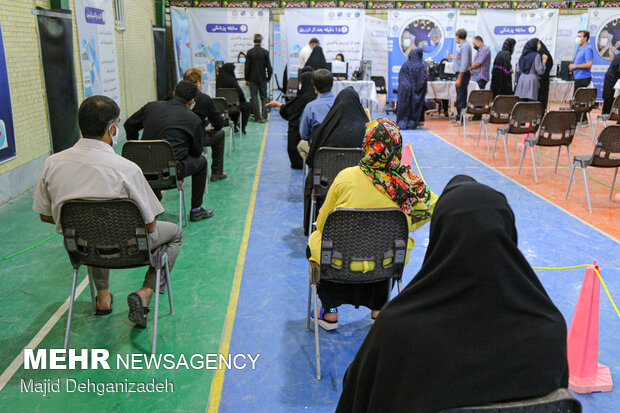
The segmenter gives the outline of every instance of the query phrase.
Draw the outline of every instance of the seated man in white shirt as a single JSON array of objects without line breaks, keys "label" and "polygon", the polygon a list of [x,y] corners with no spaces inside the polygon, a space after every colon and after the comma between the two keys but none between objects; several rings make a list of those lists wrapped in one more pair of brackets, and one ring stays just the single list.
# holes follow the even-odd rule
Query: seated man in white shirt
[{"label": "seated man in white shirt", "polygon": [[[171,269],[179,253],[182,242],[182,229],[173,223],[157,221],[156,216],[165,211],[150,187],[141,170],[137,165],[114,152],[113,147],[117,142],[120,124],[120,109],[112,99],[104,96],[91,96],[81,104],[78,115],[79,125],[83,137],[72,147],[47,158],[35,190],[33,209],[40,214],[41,221],[56,224],[56,231],[61,234],[62,230],[59,220],[61,204],[65,201],[73,199],[114,199],[125,198],[130,199],[137,204],[142,214],[149,233],[149,245],[153,249],[163,245],[167,246],[169,265]],[[146,327],[146,316],[151,299],[155,289],[156,273],[153,267],[148,268],[142,287],[127,297],[129,308],[129,319],[140,327]],[[97,294],[96,315],[111,314],[113,297],[108,285],[109,269],[91,267]],[[165,279],[160,287],[165,288]]]},{"label": "seated man in white shirt", "polygon": [[300,70],[304,68],[305,64],[310,56],[314,47],[318,45],[319,45],[319,40],[316,38],[312,38],[307,45],[304,46],[300,51],[298,58],[298,69]]}]

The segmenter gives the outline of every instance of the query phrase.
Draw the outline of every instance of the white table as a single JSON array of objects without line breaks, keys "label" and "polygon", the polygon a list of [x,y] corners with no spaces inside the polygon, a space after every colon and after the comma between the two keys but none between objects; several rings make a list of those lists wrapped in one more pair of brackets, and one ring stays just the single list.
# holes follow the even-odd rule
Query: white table
[{"label": "white table", "polygon": [[574,82],[557,79],[550,80],[549,91],[549,101],[555,101],[564,102],[572,99],[574,91]]},{"label": "white table", "polygon": [[345,88],[350,86],[354,88],[359,95],[362,102],[372,102],[376,104],[379,104],[378,97],[376,91],[376,86],[374,81],[361,81],[339,80],[335,80],[333,84],[332,90],[334,93],[336,95]]},{"label": "white table", "polygon": [[[438,80],[436,81],[431,81],[427,82],[427,90],[426,99],[442,99],[456,101],[456,87],[455,85],[456,81],[444,80]],[[470,81],[468,87],[468,97],[472,90],[478,90],[479,88],[478,84],[474,81]]]}]

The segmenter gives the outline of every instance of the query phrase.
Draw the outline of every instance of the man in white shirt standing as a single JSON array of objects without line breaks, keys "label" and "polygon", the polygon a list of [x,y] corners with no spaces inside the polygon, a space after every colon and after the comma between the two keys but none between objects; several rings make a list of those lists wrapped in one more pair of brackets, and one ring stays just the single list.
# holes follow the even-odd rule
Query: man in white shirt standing
[{"label": "man in white shirt standing", "polygon": [[[147,182],[140,168],[134,163],[115,153],[112,147],[117,143],[120,124],[120,109],[112,99],[104,96],[91,96],[80,105],[78,116],[79,126],[83,137],[72,147],[47,158],[35,190],[33,209],[39,213],[42,221],[55,224],[57,233],[61,233],[60,210],[63,202],[74,199],[96,199],[100,200],[126,198],[132,200],[138,205],[149,233],[149,246],[153,249],[166,244],[170,269],[174,265],[182,243],[182,230],[178,225],[167,222],[157,221],[157,215],[163,213],[164,209]],[[146,316],[151,299],[155,289],[156,273],[153,267],[148,268],[142,288],[128,295],[129,314],[127,318],[140,327],[146,327]],[[91,267],[94,282],[97,290],[96,315],[105,315],[112,312],[112,295],[109,288],[109,269]],[[165,288],[165,279],[161,285]]]},{"label": "man in white shirt standing", "polygon": [[312,38],[307,45],[302,48],[299,54],[298,61],[298,70],[300,70],[304,67],[312,52],[312,51],[315,46],[319,45],[319,40],[316,38]]}]

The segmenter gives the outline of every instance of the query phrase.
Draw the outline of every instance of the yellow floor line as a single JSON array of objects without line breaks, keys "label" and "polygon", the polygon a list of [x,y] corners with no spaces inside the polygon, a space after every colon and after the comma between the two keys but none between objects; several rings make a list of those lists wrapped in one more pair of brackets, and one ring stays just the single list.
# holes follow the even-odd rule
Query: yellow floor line
[{"label": "yellow floor line", "polygon": [[[244,232],[236,265],[234,277],[228,306],[222,335],[220,343],[219,353],[225,357],[228,355],[236,311],[245,259],[248,245],[255,204],[261,169],[268,128],[267,122],[264,132],[252,189],[252,192],[244,226]],[[212,413],[217,413],[220,405],[225,373],[225,369],[217,369],[215,373],[211,386],[207,408],[207,412]]]}]

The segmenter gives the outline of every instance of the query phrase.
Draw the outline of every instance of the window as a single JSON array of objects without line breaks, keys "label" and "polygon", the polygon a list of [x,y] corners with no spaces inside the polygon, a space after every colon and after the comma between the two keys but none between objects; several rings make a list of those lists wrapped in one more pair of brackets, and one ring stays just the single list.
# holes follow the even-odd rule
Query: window
[{"label": "window", "polygon": [[125,13],[124,0],[114,0],[115,23],[116,30],[126,30],[127,26],[126,25],[126,18]]}]

